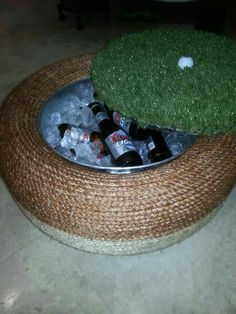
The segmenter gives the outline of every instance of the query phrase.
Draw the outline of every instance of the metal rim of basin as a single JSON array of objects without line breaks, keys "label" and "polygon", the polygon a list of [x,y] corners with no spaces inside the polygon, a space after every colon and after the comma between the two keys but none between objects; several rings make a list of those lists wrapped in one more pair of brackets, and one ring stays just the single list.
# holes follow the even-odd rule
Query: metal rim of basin
[{"label": "metal rim of basin", "polygon": [[79,165],[93,170],[116,174],[128,174],[143,171],[161,166],[168,162],[170,162],[182,155],[194,143],[196,136],[189,134],[188,135],[189,140],[189,144],[184,147],[182,151],[175,155],[174,155],[167,159],[157,162],[139,166],[127,167],[114,167],[116,166],[108,167],[94,165],[72,160],[61,153],[55,148],[48,143],[44,133],[45,128],[45,124],[43,118],[48,112],[52,107],[59,110],[63,103],[63,102],[58,100],[64,95],[81,97],[79,93],[75,93],[75,89],[79,84],[83,85],[86,81],[90,81],[90,77],[87,78],[83,78],[72,84],[65,86],[54,94],[47,100],[42,109],[40,115],[40,133],[45,143],[50,146],[53,151],[69,161]]}]

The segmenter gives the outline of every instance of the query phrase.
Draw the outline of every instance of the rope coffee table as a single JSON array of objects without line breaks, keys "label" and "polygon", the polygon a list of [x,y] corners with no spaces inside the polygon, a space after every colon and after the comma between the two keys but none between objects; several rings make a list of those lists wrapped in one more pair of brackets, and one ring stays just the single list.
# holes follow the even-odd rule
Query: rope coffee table
[{"label": "rope coffee table", "polygon": [[39,121],[42,108],[50,96],[67,85],[89,76],[92,56],[87,55],[55,63],[32,75],[15,88],[5,101],[0,110],[0,172],[9,190],[23,212],[37,227],[50,236],[67,245],[89,252],[117,255],[136,254],[151,251],[169,246],[187,237],[204,225],[216,213],[219,206],[234,184],[236,177],[236,141],[233,135],[220,135],[213,137],[199,137],[191,147],[180,157],[160,167],[133,174],[113,174],[96,171],[72,163],[58,155],[43,141],[39,131]]}]

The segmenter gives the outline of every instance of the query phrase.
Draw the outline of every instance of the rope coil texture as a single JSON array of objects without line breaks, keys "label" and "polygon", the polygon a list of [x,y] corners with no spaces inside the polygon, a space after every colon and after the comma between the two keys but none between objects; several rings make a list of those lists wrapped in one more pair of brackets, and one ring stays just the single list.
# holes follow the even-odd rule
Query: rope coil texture
[{"label": "rope coil texture", "polygon": [[[222,202],[233,186],[236,180],[236,135],[221,135],[210,137],[201,137],[179,158],[158,168],[132,174],[110,174],[88,169],[70,162],[58,155],[45,144],[39,132],[39,120],[41,109],[50,96],[63,87],[89,75],[93,55],[86,55],[58,62],[44,68],[19,84],[11,93],[0,108],[0,172],[11,193],[27,216],[43,231],[65,243],[92,252],[110,254],[129,254],[150,251],[172,244],[190,234],[213,214],[215,208]],[[75,246],[64,238],[79,238]],[[92,243],[99,243],[99,247],[93,248]],[[171,241],[161,241],[169,237]],[[64,237],[59,236],[60,231]]]}]

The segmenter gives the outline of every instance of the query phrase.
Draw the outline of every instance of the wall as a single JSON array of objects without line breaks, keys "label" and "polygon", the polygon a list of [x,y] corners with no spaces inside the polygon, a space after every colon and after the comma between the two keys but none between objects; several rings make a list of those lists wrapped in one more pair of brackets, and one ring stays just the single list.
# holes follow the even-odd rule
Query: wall
[{"label": "wall", "polygon": [[[29,29],[30,25],[32,25],[32,17],[34,20],[34,24],[38,24],[43,22],[45,15],[49,15],[53,16],[55,15],[55,19],[57,19],[57,14],[56,5],[58,2],[58,0],[48,0],[50,1],[44,0],[1,0],[0,3],[0,44],[5,43],[11,37],[17,33],[17,25],[21,24],[21,28]],[[32,10],[38,14],[31,14]],[[52,13],[53,10],[56,14]]]}]

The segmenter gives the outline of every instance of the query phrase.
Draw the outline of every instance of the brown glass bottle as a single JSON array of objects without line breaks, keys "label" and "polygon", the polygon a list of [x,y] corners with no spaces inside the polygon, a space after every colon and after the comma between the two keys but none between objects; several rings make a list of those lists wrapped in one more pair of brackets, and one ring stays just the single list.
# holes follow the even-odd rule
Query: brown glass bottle
[{"label": "brown glass bottle", "polygon": [[[150,136],[146,141],[149,151],[148,158],[153,162],[158,162],[162,160],[170,158],[172,155],[168,147],[162,134],[160,130],[149,128],[151,129],[147,129],[150,131]],[[153,142],[155,146],[155,148],[151,149],[153,146]],[[150,139],[151,137],[151,141]]]},{"label": "brown glass bottle", "polygon": [[157,162],[171,157],[171,153],[162,135],[161,131],[155,129],[147,128],[141,128],[138,124],[131,120],[125,119],[119,112],[111,111],[112,116],[115,123],[119,125],[122,129],[136,141],[145,141],[147,145],[149,151],[147,156],[149,160],[153,163],[153,162]]},{"label": "brown glass bottle", "polygon": [[[80,133],[80,137],[78,138],[78,142],[101,142],[101,138],[100,133],[99,133],[95,131],[89,131],[81,128],[75,127],[81,131]],[[64,136],[66,131],[68,131],[70,132],[72,127],[74,127],[75,126],[65,123],[61,124],[58,127],[60,133],[60,137],[63,138]]]},{"label": "brown glass bottle", "polygon": [[[71,132],[71,128],[73,127],[78,129],[80,131],[78,135],[77,142],[77,144],[82,143],[89,143],[87,142],[96,143],[98,146],[99,144],[99,150],[98,157],[101,158],[107,155],[109,155],[108,154],[103,143],[102,142],[100,133],[99,133],[95,131],[90,132],[90,131],[80,128],[74,126],[66,123],[62,123],[64,124],[60,124],[58,127],[60,133],[60,137],[63,138],[66,132]],[[75,155],[75,150],[72,148],[70,148],[71,153],[74,155]]]},{"label": "brown glass bottle", "polygon": [[88,105],[92,111],[99,126],[101,133],[101,137],[105,146],[107,150],[110,154],[115,165],[124,167],[137,166],[142,164],[142,160],[140,156],[136,150],[133,144],[130,140],[128,135],[117,125],[110,119],[108,115],[105,111],[101,103],[96,101]]}]

